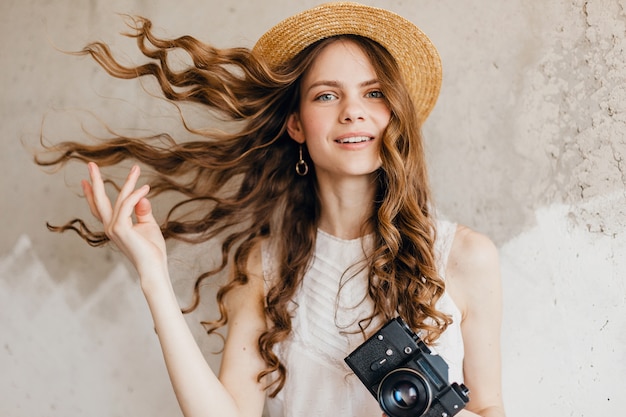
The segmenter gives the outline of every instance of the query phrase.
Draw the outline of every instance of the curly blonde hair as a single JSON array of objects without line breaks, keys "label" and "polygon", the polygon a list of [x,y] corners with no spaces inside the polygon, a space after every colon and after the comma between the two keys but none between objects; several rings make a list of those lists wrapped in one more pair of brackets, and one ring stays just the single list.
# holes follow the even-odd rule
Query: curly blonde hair
[{"label": "curly blonde hair", "polygon": [[[209,334],[225,325],[228,321],[223,299],[234,287],[247,284],[246,262],[252,248],[267,237],[285,236],[289,239],[278,239],[278,279],[268,290],[265,299],[265,312],[270,324],[257,342],[267,367],[257,378],[275,374],[270,395],[276,395],[285,383],[286,369],[273,352],[273,347],[285,340],[292,330],[289,306],[313,255],[320,210],[316,190],[314,166],[305,151],[304,156],[311,168],[308,176],[298,176],[294,170],[299,145],[287,135],[286,126],[289,115],[298,109],[300,80],[321,50],[339,38],[349,39],[359,45],[370,59],[392,113],[381,147],[382,166],[377,172],[377,194],[372,217],[366,221],[374,232],[375,246],[366,261],[373,311],[359,323],[364,330],[375,316],[388,319],[399,314],[412,328],[423,330],[428,344],[436,340],[450,322],[450,318],[436,309],[436,302],[444,292],[444,283],[437,271],[434,251],[435,229],[430,209],[430,195],[419,121],[395,61],[385,48],[370,39],[351,35],[330,38],[317,42],[280,67],[271,69],[263,59],[247,48],[217,49],[189,36],[164,40],[154,35],[150,21],[137,16],[132,27],[140,50],[149,62],[128,68],[117,61],[106,44],[98,42],[89,44],[77,54],[90,55],[112,76],[127,79],[149,76],[156,78],[165,97],[175,103],[199,103],[227,120],[243,122],[238,132],[200,131],[183,124],[189,132],[205,136],[200,141],[178,141],[166,133],[145,137],[130,137],[118,135],[94,144],[64,142],[48,147],[35,160],[41,166],[63,165],[70,160],[93,161],[102,166],[114,165],[128,159],[150,166],[155,173],[151,196],[173,191],[183,198],[171,208],[160,226],[165,238],[197,243],[221,237],[221,263],[214,269],[203,273],[196,279],[193,300],[186,313],[198,307],[202,282],[224,270],[232,258],[234,271],[232,278],[216,293],[220,316],[217,320],[204,322]],[[75,230],[89,245],[99,246],[109,242],[104,232],[90,230],[81,219],[75,219],[62,226],[48,226],[53,231]],[[168,64],[169,53],[184,50],[194,64],[176,72]],[[236,184],[234,191],[224,184]]]}]

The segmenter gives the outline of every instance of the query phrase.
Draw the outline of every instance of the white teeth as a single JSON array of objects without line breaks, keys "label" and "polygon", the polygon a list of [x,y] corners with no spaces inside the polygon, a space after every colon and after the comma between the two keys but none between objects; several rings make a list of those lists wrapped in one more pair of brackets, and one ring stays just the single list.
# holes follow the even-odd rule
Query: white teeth
[{"label": "white teeth", "polygon": [[341,143],[358,143],[365,142],[370,140],[370,138],[366,136],[354,136],[356,137],[351,137],[342,139],[337,142]]}]

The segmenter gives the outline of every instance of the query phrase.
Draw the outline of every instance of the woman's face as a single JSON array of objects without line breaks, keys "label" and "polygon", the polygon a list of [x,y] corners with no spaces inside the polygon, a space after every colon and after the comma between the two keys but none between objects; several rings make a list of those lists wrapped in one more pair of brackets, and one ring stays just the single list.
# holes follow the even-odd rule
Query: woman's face
[{"label": "woman's face", "polygon": [[315,167],[318,179],[327,176],[335,179],[339,176],[359,176],[371,174],[380,167],[380,152],[382,135],[390,120],[391,112],[381,91],[377,76],[369,59],[357,44],[348,40],[338,40],[327,45],[317,57],[302,79],[299,111],[291,115],[288,122],[288,131],[291,137],[300,144],[305,143]]}]

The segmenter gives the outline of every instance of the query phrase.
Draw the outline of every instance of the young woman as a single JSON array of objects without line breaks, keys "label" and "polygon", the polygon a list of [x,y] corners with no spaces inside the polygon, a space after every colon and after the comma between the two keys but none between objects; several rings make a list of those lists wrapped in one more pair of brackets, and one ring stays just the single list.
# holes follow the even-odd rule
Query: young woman
[{"label": "young woman", "polygon": [[[151,312],[175,393],[185,416],[260,416],[265,406],[271,416],[381,416],[378,403],[342,360],[390,318],[399,316],[448,362],[450,382],[464,382],[471,391],[469,403],[458,416],[504,417],[501,397],[499,336],[501,311],[497,251],[487,238],[467,228],[434,218],[419,128],[437,100],[441,79],[440,59],[433,45],[415,25],[389,11],[352,3],[328,3],[293,16],[266,32],[254,48],[215,49],[188,36],[168,41],[154,37],[148,20],[137,18],[136,34],[141,50],[152,62],[130,69],[116,63],[105,44],[95,43],[84,48],[112,75],[121,78],[156,77],[166,97],[172,101],[198,103],[230,120],[243,122],[239,131],[228,133],[187,129],[206,140],[178,142],[166,135],[143,138],[116,137],[97,144],[63,143],[51,149],[59,157],[36,160],[41,165],[62,164],[73,158],[88,162],[90,180],[81,183],[92,214],[103,224],[103,232],[92,232],[79,219],[52,230],[75,230],[93,246],[112,242],[134,263]],[[229,324],[219,375],[210,369],[187,326],[170,283],[165,240],[171,238],[200,243],[223,235],[222,266],[199,277],[196,285],[227,267],[231,278],[216,296],[221,316],[209,324],[210,331]],[[114,202],[107,197],[101,168],[127,159],[137,161]],[[148,196],[177,190],[184,198],[160,225],[155,219]],[[172,71],[167,64],[168,52],[182,48],[193,58],[193,65],[182,71]],[[153,170],[152,186],[137,187],[141,165]],[[192,215],[177,215],[189,207],[196,208]]]}]

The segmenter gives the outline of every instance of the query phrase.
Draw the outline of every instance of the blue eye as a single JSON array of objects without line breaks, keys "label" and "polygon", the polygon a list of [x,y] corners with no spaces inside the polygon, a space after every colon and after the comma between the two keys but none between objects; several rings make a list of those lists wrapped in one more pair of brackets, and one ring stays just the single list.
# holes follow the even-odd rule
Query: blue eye
[{"label": "blue eye", "polygon": [[370,98],[384,98],[384,93],[383,95],[382,91],[377,90],[366,93],[368,94],[365,95]]},{"label": "blue eye", "polygon": [[318,101],[330,101],[335,99],[336,97],[334,94],[330,93],[324,93],[326,94],[322,94],[315,99]]}]

